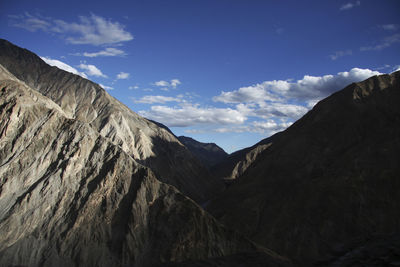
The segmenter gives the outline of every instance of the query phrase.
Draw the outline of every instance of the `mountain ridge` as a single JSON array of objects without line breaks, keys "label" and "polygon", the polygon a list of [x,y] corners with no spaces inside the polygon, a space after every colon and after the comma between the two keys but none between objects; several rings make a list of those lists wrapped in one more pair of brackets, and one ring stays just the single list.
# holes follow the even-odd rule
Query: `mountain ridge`
[{"label": "mountain ridge", "polygon": [[214,143],[206,143],[200,142],[190,137],[182,136],[178,136],[178,140],[187,147],[192,154],[200,160],[203,164],[209,168],[211,168],[226,158],[228,155],[223,149]]},{"label": "mountain ridge", "polygon": [[321,101],[310,111],[286,130],[266,149],[255,160],[231,186],[207,206],[207,210],[226,225],[242,232],[251,239],[284,255],[293,259],[298,265],[306,265],[321,258],[330,257],[337,247],[358,238],[400,231],[399,201],[397,192],[400,188],[398,177],[400,170],[398,165],[400,146],[400,108],[400,71],[388,75],[374,76],[362,82],[352,84]]},{"label": "mountain ridge", "polygon": [[149,168],[138,163],[120,147],[101,135],[87,123],[68,117],[58,105],[14,77],[0,65],[0,156],[0,218],[0,266],[153,266],[161,263],[203,259],[243,252],[259,251],[273,264],[290,265],[289,261],[260,249],[253,243],[235,232],[225,228],[190,199],[182,194],[174,187],[160,182]]},{"label": "mountain ridge", "polygon": [[[79,76],[48,65],[36,55],[28,50],[20,48],[1,38],[0,43],[0,63],[17,78],[54,101],[71,117],[81,121],[87,122],[103,136],[110,140],[136,159],[140,163],[153,169],[157,177],[162,181],[175,186],[182,192],[199,203],[205,202],[221,190],[223,186],[221,182],[211,176],[207,169],[196,160],[170,131],[136,114],[119,101],[112,97],[99,85]],[[186,164],[182,164],[184,158]]]}]

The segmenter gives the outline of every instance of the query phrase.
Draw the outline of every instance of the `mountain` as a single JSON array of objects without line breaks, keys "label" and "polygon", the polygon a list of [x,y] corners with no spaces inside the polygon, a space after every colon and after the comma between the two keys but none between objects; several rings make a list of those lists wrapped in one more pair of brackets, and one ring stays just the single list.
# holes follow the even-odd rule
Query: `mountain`
[{"label": "mountain", "polygon": [[400,81],[400,71],[391,74],[372,77],[362,82],[352,84],[321,101],[303,117],[282,133],[265,149],[258,155],[256,159],[231,186],[207,206],[208,211],[226,225],[243,233],[251,239],[283,255],[291,258],[299,265],[308,266],[312,262],[330,258],[340,252],[342,247],[354,240],[367,240],[379,235],[386,235],[400,232]]},{"label": "mountain", "polygon": [[259,247],[236,232],[227,229],[174,187],[159,181],[151,169],[137,162],[134,155],[129,153],[113,139],[99,133],[95,124],[75,118],[74,113],[66,112],[56,103],[18,79],[0,65],[0,260],[0,266],[66,266],[70,267],[87,266],[154,266],[163,263],[205,259],[247,253],[261,254],[269,266],[291,266],[289,261],[268,250]]},{"label": "mountain", "polygon": [[213,178],[208,171],[179,141],[170,131],[140,116],[112,97],[99,85],[77,75],[50,66],[33,53],[25,49],[20,48],[5,40],[0,39],[0,63],[17,78],[58,104],[68,117],[87,123],[102,136],[114,144],[120,146],[124,152],[131,156],[138,162],[152,169],[160,181],[173,185],[180,191],[200,204],[212,197],[223,188],[222,182]]},{"label": "mountain", "polygon": [[210,170],[212,174],[216,177],[224,179],[227,183],[231,182],[245,172],[245,171],[256,159],[259,154],[271,145],[274,140],[280,135],[277,133],[272,136],[262,140],[253,146],[236,151],[229,155],[218,163],[213,166]]},{"label": "mountain", "polygon": [[189,137],[179,136],[178,138],[180,142],[186,146],[192,154],[196,157],[206,166],[210,168],[225,159],[228,155],[224,150],[214,143],[203,143],[195,140]]},{"label": "mountain", "polygon": [[390,235],[379,235],[370,237],[365,240],[356,240],[353,242],[346,248],[333,258],[328,260],[316,263],[315,266],[367,266],[371,267],[392,266],[398,266],[400,259],[400,234],[392,234]]}]

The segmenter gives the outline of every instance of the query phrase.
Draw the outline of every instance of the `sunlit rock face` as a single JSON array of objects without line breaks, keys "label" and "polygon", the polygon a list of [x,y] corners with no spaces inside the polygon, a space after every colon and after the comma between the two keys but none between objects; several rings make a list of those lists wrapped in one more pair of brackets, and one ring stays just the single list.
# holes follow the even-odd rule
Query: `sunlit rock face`
[{"label": "sunlit rock face", "polygon": [[211,177],[208,171],[179,141],[170,131],[140,116],[112,97],[99,85],[79,76],[48,65],[36,55],[29,51],[18,47],[5,40],[0,40],[0,62],[10,73],[23,82],[58,104],[68,117],[87,123],[102,136],[114,144],[119,146],[126,153],[142,164],[151,168],[159,180],[175,186],[182,192],[197,202],[202,203],[211,198],[222,189],[222,182]]},{"label": "sunlit rock face", "polygon": [[0,65],[0,266],[154,266],[160,264],[190,260],[198,260],[240,253],[260,253],[272,263],[289,265],[289,261],[269,251],[260,248],[234,231],[226,229],[191,200],[174,187],[159,181],[151,169],[138,163],[136,159],[111,139],[104,136],[90,123],[77,119],[69,112],[65,112],[60,106],[16,78]]}]

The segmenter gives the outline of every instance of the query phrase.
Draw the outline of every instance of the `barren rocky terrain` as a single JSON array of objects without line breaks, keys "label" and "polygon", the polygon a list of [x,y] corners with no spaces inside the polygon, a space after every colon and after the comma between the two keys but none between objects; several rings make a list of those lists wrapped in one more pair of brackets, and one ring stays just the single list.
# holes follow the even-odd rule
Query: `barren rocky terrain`
[{"label": "barren rocky terrain", "polygon": [[5,40],[0,40],[0,266],[133,266],[137,267],[158,266],[220,266],[394,266],[399,264],[400,200],[400,72],[372,77],[359,83],[354,83],[322,100],[308,113],[286,130],[261,141],[253,146],[229,155],[213,143],[207,144],[183,137],[178,138],[162,124],[143,118],[112,97],[96,83],[48,65],[32,52],[18,47]]}]

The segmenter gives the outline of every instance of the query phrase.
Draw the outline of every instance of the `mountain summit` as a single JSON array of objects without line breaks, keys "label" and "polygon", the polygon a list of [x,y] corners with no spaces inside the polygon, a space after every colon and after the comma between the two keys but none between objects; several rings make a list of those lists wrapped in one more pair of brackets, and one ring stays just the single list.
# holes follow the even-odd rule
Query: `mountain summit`
[{"label": "mountain summit", "polygon": [[375,235],[382,235],[400,232],[400,102],[400,71],[391,74],[372,77],[362,82],[352,84],[321,101],[302,118],[271,141],[269,146],[261,152],[245,171],[228,189],[208,206],[208,210],[225,224],[242,232],[253,240],[295,260],[302,265],[321,259],[325,259],[346,252],[346,246],[357,240],[373,239]]},{"label": "mountain summit", "polygon": [[205,143],[199,142],[189,137],[183,136],[179,136],[178,138],[180,142],[186,146],[192,153],[195,156],[206,166],[210,168],[223,160],[227,158],[228,154],[224,150],[214,143]]},{"label": "mountain summit", "polygon": [[142,164],[151,168],[160,180],[176,187],[182,192],[199,203],[206,201],[222,188],[222,183],[212,178],[207,170],[179,141],[171,132],[140,116],[112,97],[99,85],[77,75],[50,66],[32,52],[18,47],[5,40],[0,39],[0,63],[17,78],[53,101],[59,105],[68,117],[87,123],[101,135],[114,144],[119,146],[129,155]]},{"label": "mountain summit", "polygon": [[[0,63],[7,65],[26,81],[21,81],[0,64],[0,266],[63,266],[67,267],[90,266],[94,267],[125,266],[145,267],[188,260],[204,260],[209,258],[248,253],[255,253],[271,264],[289,266],[291,262],[255,244],[236,232],[225,228],[193,201],[172,185],[159,181],[155,170],[172,183],[182,181],[176,185],[198,200],[204,198],[214,187],[196,172],[200,168],[195,161],[171,173],[162,173],[173,168],[176,160],[183,158],[180,164],[184,165],[191,160],[191,154],[167,131],[131,112],[92,82],[46,65],[33,54],[2,41]],[[156,158],[159,151],[164,151],[162,166]],[[184,172],[195,174],[181,181]],[[199,186],[198,191],[191,191],[192,186]],[[35,90],[27,84],[36,85]],[[42,95],[41,90],[49,95]]]}]

